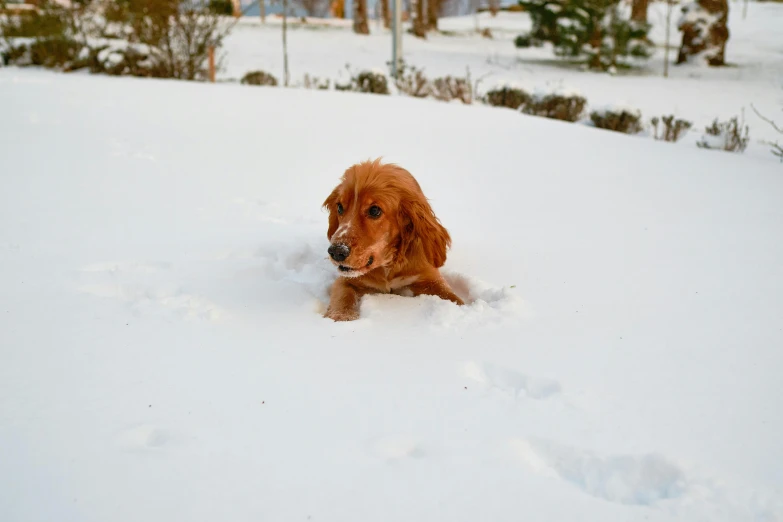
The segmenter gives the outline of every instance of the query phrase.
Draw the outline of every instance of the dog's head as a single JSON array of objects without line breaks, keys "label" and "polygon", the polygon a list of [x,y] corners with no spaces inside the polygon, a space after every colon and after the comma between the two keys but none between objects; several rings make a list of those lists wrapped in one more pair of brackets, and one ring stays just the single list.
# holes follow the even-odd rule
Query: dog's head
[{"label": "dog's head", "polygon": [[403,168],[375,160],[354,165],[345,172],[340,183],[323,203],[329,212],[329,224],[327,236],[331,243],[328,251],[333,263],[345,277],[359,277],[378,267],[403,266],[408,263],[427,264],[439,269],[445,262],[447,249],[450,245],[450,237],[446,229],[441,225],[413,176]]}]

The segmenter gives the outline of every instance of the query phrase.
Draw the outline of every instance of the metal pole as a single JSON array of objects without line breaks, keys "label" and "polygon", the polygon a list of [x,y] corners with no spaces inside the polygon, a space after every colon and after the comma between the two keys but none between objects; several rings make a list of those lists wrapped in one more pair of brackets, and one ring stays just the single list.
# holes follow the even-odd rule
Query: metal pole
[{"label": "metal pole", "polygon": [[392,24],[393,45],[392,54],[392,76],[397,79],[402,59],[402,0],[394,0],[394,8]]}]

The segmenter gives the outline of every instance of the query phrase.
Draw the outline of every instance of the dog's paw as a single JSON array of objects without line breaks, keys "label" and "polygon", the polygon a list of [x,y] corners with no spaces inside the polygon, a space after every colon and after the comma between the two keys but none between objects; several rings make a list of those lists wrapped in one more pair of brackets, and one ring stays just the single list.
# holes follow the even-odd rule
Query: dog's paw
[{"label": "dog's paw", "polygon": [[335,321],[350,321],[357,320],[360,315],[358,310],[335,310],[329,307],[323,317],[331,319]]}]

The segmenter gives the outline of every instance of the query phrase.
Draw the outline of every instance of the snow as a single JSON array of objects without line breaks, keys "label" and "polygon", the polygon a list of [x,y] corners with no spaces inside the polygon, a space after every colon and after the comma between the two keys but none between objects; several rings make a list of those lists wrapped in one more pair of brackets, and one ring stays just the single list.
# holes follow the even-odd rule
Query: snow
[{"label": "snow", "polygon": [[[783,320],[783,176],[774,158],[701,150],[480,106],[464,106],[392,96],[74,75],[9,68],[0,70],[0,97],[11,101],[0,120],[3,187],[0,198],[0,517],[3,521],[254,521],[263,520],[380,521],[575,520],[586,521],[774,521],[783,518],[783,380]],[[337,324],[321,317],[334,271],[326,260],[326,216],[319,206],[350,163],[381,155],[411,170],[454,239],[444,273],[469,303],[463,308],[433,297],[374,296],[363,299],[360,321]]]},{"label": "snow", "polygon": [[591,112],[591,113],[595,112],[596,113],[605,115],[607,113],[616,113],[618,114],[624,112],[630,114],[639,115],[639,110],[629,104],[622,101],[618,102],[601,106],[593,106]]},{"label": "snow", "polygon": [[[614,75],[586,72],[566,61],[555,57],[550,46],[516,49],[513,43],[515,37],[532,29],[527,13],[500,12],[496,18],[484,12],[478,18],[478,28],[491,28],[493,39],[482,38],[476,31],[476,16],[440,19],[439,26],[448,34],[428,36],[426,41],[404,34],[403,53],[407,63],[423,69],[428,77],[464,75],[468,69],[481,94],[497,82],[517,83],[545,89],[562,84],[579,90],[591,106],[611,104],[623,100],[641,111],[646,121],[655,116],[674,114],[693,122],[695,129],[702,129],[715,119],[728,120],[745,112],[753,147],[769,155],[768,149],[761,142],[781,138],[751,111],[751,103],[765,115],[777,114],[783,104],[783,65],[780,29],[783,25],[783,4],[772,2],[750,2],[747,18],[743,18],[741,4],[731,3],[729,22],[730,37],[726,53],[729,67],[711,68],[694,59],[692,64],[674,66],[681,36],[676,27],[680,12],[676,5],[671,17],[671,38],[669,78],[663,78],[666,8],[664,2],[652,2],[649,7],[649,19],[653,26],[650,36],[656,45],[653,56],[637,71],[619,71]],[[391,60],[391,35],[374,20],[370,22],[371,35],[360,37],[351,33],[350,20],[309,20],[305,25],[291,19],[288,33],[289,59],[292,82],[300,84],[305,74],[336,79],[347,63],[355,70],[383,67]],[[270,17],[262,27],[257,17],[245,17],[226,41],[224,70],[219,74],[222,79],[238,79],[251,70],[263,69],[282,79],[283,61],[279,18]]]}]

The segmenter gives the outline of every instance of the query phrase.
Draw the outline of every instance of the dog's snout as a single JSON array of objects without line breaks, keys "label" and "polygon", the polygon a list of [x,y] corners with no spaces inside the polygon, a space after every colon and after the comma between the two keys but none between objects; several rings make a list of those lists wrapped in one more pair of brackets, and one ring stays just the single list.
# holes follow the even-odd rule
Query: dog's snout
[{"label": "dog's snout", "polygon": [[341,244],[333,244],[328,248],[328,252],[332,259],[338,262],[345,260],[350,254],[350,249],[347,245]]}]

